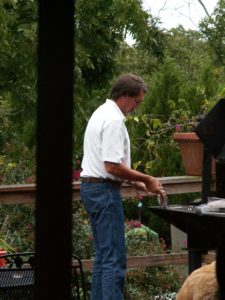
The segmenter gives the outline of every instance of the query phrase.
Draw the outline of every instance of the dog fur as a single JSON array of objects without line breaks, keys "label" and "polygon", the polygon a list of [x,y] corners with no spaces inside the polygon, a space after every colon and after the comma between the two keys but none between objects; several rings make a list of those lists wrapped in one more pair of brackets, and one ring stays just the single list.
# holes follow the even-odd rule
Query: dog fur
[{"label": "dog fur", "polygon": [[192,272],[187,278],[181,288],[176,298],[176,300],[215,300],[217,296],[218,286],[216,275],[216,263],[214,260],[212,263],[208,265],[204,265],[204,266]]},{"label": "dog fur", "polygon": [[218,248],[216,261],[214,261],[211,263],[193,271],[186,279],[177,295],[176,300],[225,300],[225,278],[224,274],[225,270],[225,237],[223,237],[222,241],[219,248]]}]

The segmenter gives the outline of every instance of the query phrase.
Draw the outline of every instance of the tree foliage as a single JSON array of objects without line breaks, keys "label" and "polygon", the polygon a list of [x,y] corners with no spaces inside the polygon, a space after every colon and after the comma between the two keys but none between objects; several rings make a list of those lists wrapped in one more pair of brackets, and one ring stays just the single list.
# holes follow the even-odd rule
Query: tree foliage
[{"label": "tree foliage", "polygon": [[225,4],[224,0],[219,0],[217,5],[212,15],[207,17],[201,22],[200,27],[202,33],[204,37],[208,40],[210,47],[215,55],[215,59],[216,63],[225,66],[225,37],[224,33],[225,25]]},{"label": "tree foliage", "polygon": [[[0,101],[2,106],[4,102],[10,109],[12,113],[7,115],[8,122],[10,120],[11,131],[14,130],[14,138],[17,132],[19,134],[18,139],[22,140],[30,146],[34,144],[34,127],[36,99],[36,65],[37,57],[36,53],[37,43],[37,9],[35,1],[28,1],[22,0],[14,1],[6,0],[0,2],[0,54],[1,58],[0,63]],[[7,131],[7,127],[3,129]]]},{"label": "tree foliage", "polygon": [[150,15],[143,11],[140,0],[98,0],[94,1],[90,0],[87,1],[79,0],[76,7],[77,16],[76,27],[77,62],[80,73],[88,88],[102,87],[113,77],[116,60],[115,58],[128,32],[135,38],[140,47],[147,49],[149,53],[153,53],[160,56],[160,46],[159,31],[157,27],[157,20]]}]

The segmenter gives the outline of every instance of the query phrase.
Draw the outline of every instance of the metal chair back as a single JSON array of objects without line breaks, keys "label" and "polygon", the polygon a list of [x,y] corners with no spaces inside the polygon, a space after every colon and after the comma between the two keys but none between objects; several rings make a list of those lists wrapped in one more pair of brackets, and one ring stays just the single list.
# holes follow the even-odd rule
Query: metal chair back
[{"label": "metal chair back", "polygon": [[[34,285],[35,281],[35,273],[34,269],[35,265],[35,252],[25,252],[23,253],[18,253],[1,255],[0,278],[0,300],[31,300],[35,299]],[[72,257],[72,271],[71,294],[71,300],[86,300],[86,293],[84,275],[81,259],[74,254]]]},{"label": "metal chair back", "polygon": [[0,299],[9,300],[30,300],[34,299],[34,252],[27,252],[25,253],[6,254],[1,256],[0,279]]},{"label": "metal chair back", "polygon": [[72,285],[71,289],[72,299],[75,300],[85,300],[87,299],[86,292],[85,281],[82,263],[81,259],[77,256],[76,255],[72,255],[73,260],[72,261]]}]

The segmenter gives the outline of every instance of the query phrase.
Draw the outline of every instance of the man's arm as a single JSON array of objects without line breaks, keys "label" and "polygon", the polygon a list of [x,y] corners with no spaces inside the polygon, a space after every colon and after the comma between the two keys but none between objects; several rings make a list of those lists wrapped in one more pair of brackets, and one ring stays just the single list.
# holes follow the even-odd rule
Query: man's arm
[{"label": "man's arm", "polygon": [[132,169],[123,164],[120,163],[104,162],[105,166],[107,172],[123,180],[125,180],[137,182],[137,188],[139,184],[139,182],[143,182],[146,188],[147,189],[142,188],[147,192],[151,192],[156,194],[160,194],[161,198],[166,200],[167,198],[166,194],[162,187],[162,185],[159,180],[158,180],[154,177],[145,174],[138,171]]}]

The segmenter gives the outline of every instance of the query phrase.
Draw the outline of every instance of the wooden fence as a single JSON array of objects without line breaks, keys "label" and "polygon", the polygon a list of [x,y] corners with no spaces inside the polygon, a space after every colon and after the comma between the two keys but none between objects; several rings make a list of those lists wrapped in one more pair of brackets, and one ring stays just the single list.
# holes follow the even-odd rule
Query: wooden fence
[{"label": "wooden fence", "polygon": [[[18,185],[0,185],[0,204],[14,204],[18,203],[31,204],[35,204],[36,190],[36,184],[20,184]],[[162,177],[158,178],[163,185],[164,189],[168,195],[173,194],[181,194],[188,193],[201,192],[201,186],[202,182],[201,177],[191,176],[176,176],[171,177]],[[121,186],[122,198],[132,197],[136,197],[136,191],[134,187],[128,184],[124,184]],[[73,200],[80,200],[80,181],[74,181],[72,185],[73,195]]]},{"label": "wooden fence", "polygon": [[[153,266],[166,265],[173,264],[171,265],[188,264],[188,255],[186,252],[184,253],[160,254],[156,255],[142,256],[134,256],[128,257],[127,262],[127,268],[143,268]],[[15,204],[21,203],[26,204],[35,205],[36,189],[36,184],[21,184],[19,185],[4,185],[0,186],[0,204]],[[201,192],[202,185],[202,181],[201,177],[191,176],[175,176],[171,177],[162,177],[158,178],[163,185],[165,190],[168,195],[175,194],[181,194],[190,193]],[[122,198],[135,197],[136,195],[136,191],[134,187],[128,184],[124,184],[121,186]],[[72,183],[73,196],[73,200],[80,200],[80,181],[76,181]],[[91,271],[93,264],[93,260],[89,259],[89,260],[84,259],[83,261],[83,266],[85,271]],[[213,252],[206,255],[202,258],[203,262],[209,262],[215,259],[215,255]]]},{"label": "wooden fence", "polygon": [[[155,255],[141,256],[129,256],[127,259],[127,269],[136,268],[140,268],[153,267],[165,265],[188,265],[188,254],[189,253],[186,252],[182,253],[160,254]],[[207,263],[207,264],[215,260],[216,255],[215,252],[210,252],[207,254],[202,256],[202,263]],[[91,259],[83,259],[82,262],[84,271],[92,271],[93,265],[93,260]]]}]

